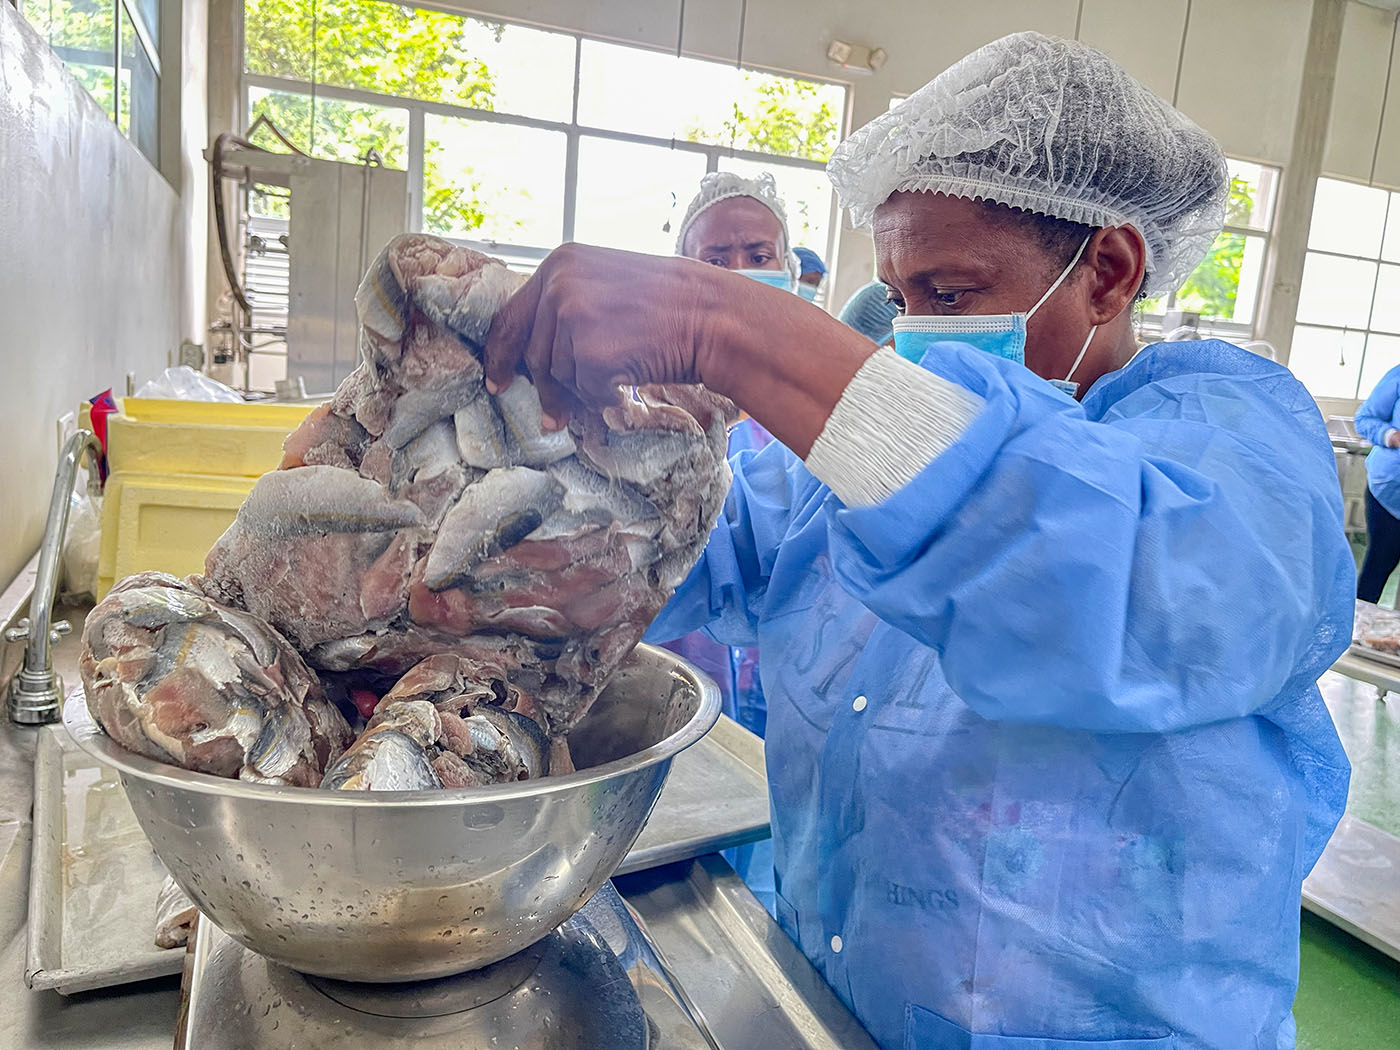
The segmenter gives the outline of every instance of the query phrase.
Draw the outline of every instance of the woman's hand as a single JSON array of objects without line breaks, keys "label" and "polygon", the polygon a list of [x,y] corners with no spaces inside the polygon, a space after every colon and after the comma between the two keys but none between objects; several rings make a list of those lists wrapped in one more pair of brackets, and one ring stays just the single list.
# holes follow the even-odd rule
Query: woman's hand
[{"label": "woman's hand", "polygon": [[704,312],[701,302],[706,267],[689,260],[653,257],[568,243],[553,251],[495,318],[485,348],[487,382],[492,391],[506,388],[522,366],[536,385],[546,414],[562,426],[575,399],[600,407],[616,402],[620,386],[672,382],[701,382],[696,358]]},{"label": "woman's hand", "polygon": [[1400,430],[1396,429],[1389,429],[1385,435],[1385,446],[1391,449],[1400,449]]},{"label": "woman's hand", "polygon": [[799,297],[694,260],[650,256],[568,243],[554,251],[497,315],[488,336],[484,355],[489,389],[504,390],[523,367],[537,387],[549,426],[563,427],[575,402],[599,406],[617,403],[620,387],[653,383],[700,383],[730,398],[793,450],[804,456],[851,378],[874,349],[872,344]]}]

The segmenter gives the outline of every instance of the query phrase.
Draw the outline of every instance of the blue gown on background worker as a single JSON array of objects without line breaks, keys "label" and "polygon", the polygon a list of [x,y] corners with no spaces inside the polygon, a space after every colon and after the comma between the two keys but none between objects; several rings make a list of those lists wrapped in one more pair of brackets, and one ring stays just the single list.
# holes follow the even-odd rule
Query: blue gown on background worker
[{"label": "blue gown on background worker", "polygon": [[[694,631],[682,637],[663,643],[665,648],[683,657],[710,676],[720,689],[723,713],[760,737],[765,735],[766,710],[758,668],[758,647],[722,645],[700,631]],[[760,451],[772,441],[771,435],[751,417],[744,417],[729,430],[728,453],[731,460],[740,453]]]},{"label": "blue gown on background worker", "polygon": [[1400,451],[1387,448],[1385,442],[1387,432],[1400,426],[1400,366],[1388,370],[1355,414],[1354,425],[1358,433],[1374,446],[1366,460],[1368,487],[1375,499],[1392,515],[1400,518]]},{"label": "blue gown on background worker", "polygon": [[662,639],[701,626],[727,644],[761,646],[779,921],[884,1050],[1231,1050],[1292,1047],[1300,887],[1344,809],[1350,768],[1315,683],[1349,641],[1354,579],[1331,446],[1311,397],[1286,369],[1222,342],[1150,346],[1075,404],[1024,368],[962,346],[935,345],[921,364],[982,396],[986,403],[956,444],[880,505],[847,509],[782,445],[737,457],[735,482],[705,555],[651,630]]}]

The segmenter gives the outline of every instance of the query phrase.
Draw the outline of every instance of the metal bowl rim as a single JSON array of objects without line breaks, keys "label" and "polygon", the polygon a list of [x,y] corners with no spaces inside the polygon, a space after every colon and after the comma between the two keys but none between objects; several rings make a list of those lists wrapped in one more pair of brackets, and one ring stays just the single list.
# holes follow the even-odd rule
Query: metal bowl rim
[{"label": "metal bowl rim", "polygon": [[647,644],[636,649],[664,654],[691,678],[701,695],[694,715],[675,732],[652,745],[624,757],[575,773],[501,785],[409,791],[360,792],[255,783],[187,770],[134,753],[110,738],[94,721],[87,707],[83,686],[71,690],[63,706],[62,722],[71,739],[90,755],[139,780],[178,790],[272,803],[286,802],[322,806],[415,808],[453,806],[505,801],[561,793],[634,773],[671,758],[704,737],[717,722],[722,706],[718,687],[685,659]]}]

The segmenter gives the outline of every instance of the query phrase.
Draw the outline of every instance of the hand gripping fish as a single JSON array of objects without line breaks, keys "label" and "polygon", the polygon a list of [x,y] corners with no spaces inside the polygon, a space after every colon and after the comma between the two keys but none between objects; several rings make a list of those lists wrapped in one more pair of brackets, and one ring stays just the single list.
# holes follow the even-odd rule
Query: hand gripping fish
[{"label": "hand gripping fish", "polygon": [[[217,775],[359,790],[415,789],[524,779],[569,769],[567,736],[702,552],[727,490],[726,434],[734,406],[700,387],[647,387],[621,392],[616,406],[576,414],[565,431],[545,432],[535,388],[522,377],[496,398],[485,390],[480,351],[493,316],[523,281],[500,262],[434,237],[399,236],[377,257],[357,292],[362,362],[288,439],[281,467],[257,481],[233,524],[208,554],[204,573],[184,581],[146,575],[124,581],[89,617],[84,635],[83,675],[94,716],[124,747]],[[345,717],[352,697],[374,714],[354,743]]]}]

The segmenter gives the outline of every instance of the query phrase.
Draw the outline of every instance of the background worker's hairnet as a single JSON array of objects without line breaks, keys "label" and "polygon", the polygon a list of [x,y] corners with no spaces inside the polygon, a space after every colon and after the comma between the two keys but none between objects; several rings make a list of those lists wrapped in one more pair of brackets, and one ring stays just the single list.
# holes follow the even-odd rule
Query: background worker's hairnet
[{"label": "background worker's hairnet", "polygon": [[751,179],[729,172],[710,172],[702,178],[699,191],[691,201],[678,230],[675,251],[675,255],[684,255],[685,239],[692,225],[704,211],[721,201],[736,197],[749,197],[764,205],[775,215],[781,227],[781,243],[778,247],[793,282],[800,276],[799,262],[792,249],[785,206],[778,192],[774,178],[766,171]]},{"label": "background worker's hairnet", "polygon": [[828,272],[825,264],[819,255],[814,251],[805,247],[799,246],[792,249],[798,260],[801,275],[814,272],[824,277]]},{"label": "background worker's hairnet", "polygon": [[1131,225],[1141,233],[1147,246],[1147,294],[1176,289],[1206,254],[1223,225],[1229,180],[1224,154],[1213,138],[1098,51],[1080,43],[1024,31],[991,42],[955,64],[896,107],[858,130],[836,149],[828,166],[830,178],[856,226],[869,226],[875,209],[897,190],[919,190],[993,202],[1095,227]]},{"label": "background worker's hairnet", "polygon": [[839,320],[880,346],[888,342],[893,335],[892,321],[898,314],[898,307],[888,299],[888,288],[882,281],[872,281],[853,294],[840,311]]}]

